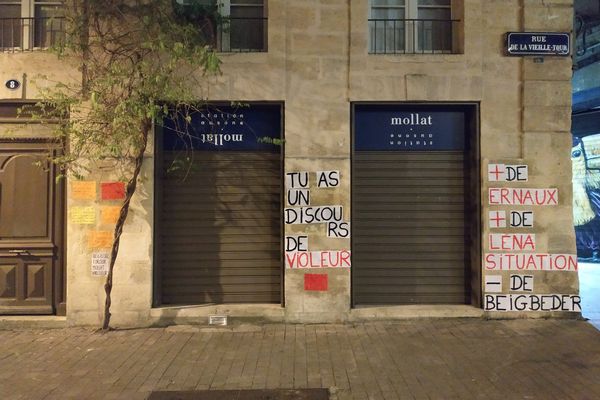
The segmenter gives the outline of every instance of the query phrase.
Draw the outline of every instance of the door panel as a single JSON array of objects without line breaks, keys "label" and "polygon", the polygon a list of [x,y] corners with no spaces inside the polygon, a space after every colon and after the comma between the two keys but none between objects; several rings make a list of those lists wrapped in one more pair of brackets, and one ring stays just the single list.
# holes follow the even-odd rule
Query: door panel
[{"label": "door panel", "polygon": [[19,153],[17,149],[13,152],[4,152],[0,157],[0,238],[45,239],[49,238],[49,192],[49,184],[50,172],[48,168],[47,155],[43,152],[35,152]]},{"label": "door panel", "polygon": [[17,263],[8,263],[10,264],[0,265],[0,301],[6,299],[12,299],[16,298],[16,291],[17,269]]},{"label": "door panel", "polygon": [[55,167],[47,160],[57,151],[49,142],[31,143],[11,143],[2,143],[0,150],[0,314],[52,314],[60,302],[64,304],[63,277],[61,265],[62,213],[62,187],[54,183],[56,174]]},{"label": "door panel", "polygon": [[25,278],[26,281],[24,287],[26,288],[25,299],[31,300],[44,299],[50,291],[46,284],[49,274],[51,278],[51,267],[44,263],[36,262],[24,262]]},{"label": "door panel", "polygon": [[53,257],[22,256],[18,255],[12,257],[5,253],[0,256],[0,313],[7,314],[44,314],[52,312],[52,283]]}]

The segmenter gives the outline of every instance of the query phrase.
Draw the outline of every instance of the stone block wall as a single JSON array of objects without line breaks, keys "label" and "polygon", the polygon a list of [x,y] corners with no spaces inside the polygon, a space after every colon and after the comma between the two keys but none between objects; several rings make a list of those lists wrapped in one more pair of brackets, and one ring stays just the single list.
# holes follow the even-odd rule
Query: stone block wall
[{"label": "stone block wall", "polygon": [[[494,163],[527,164],[529,168],[529,186],[559,188],[559,205],[536,211],[534,228],[539,252],[575,254],[571,212],[570,125],[571,58],[545,57],[541,63],[529,57],[507,57],[504,53],[504,34],[510,31],[571,31],[573,6],[570,0],[455,0],[453,13],[461,20],[460,54],[368,55],[369,0],[268,0],[268,51],[264,53],[223,54],[222,75],[198,81],[197,97],[211,101],[280,101],[284,103],[285,117],[284,173],[309,171],[314,205],[343,205],[344,221],[350,222],[351,102],[360,101],[433,102],[468,102],[480,105],[480,136],[482,255],[488,251],[488,212],[494,208],[489,206],[487,166]],[[114,321],[120,325],[142,325],[151,323],[153,186],[152,153],[149,152],[142,181],[123,239],[116,275]],[[350,318],[351,270],[328,268],[317,271],[285,269],[285,318],[290,321],[343,321]],[[84,233],[80,226],[68,225],[68,318],[74,324],[93,324],[98,321],[102,292],[101,280],[89,276],[90,252],[82,246]],[[285,235],[308,234],[310,250],[350,250],[350,238],[328,238],[323,226],[285,225]],[[577,274],[536,271],[536,289],[541,293],[578,293]],[[31,74],[43,68],[37,60],[46,56],[34,53],[21,55],[0,55],[1,77],[24,72]],[[315,188],[316,171],[339,171],[341,182],[336,188]],[[328,282],[328,291],[307,291],[304,286],[306,273],[326,274]],[[73,79],[78,75],[74,69],[65,70],[59,62],[45,61],[43,67],[58,77]],[[0,97],[6,99],[17,95],[0,90]],[[29,90],[26,96],[35,99],[35,90]],[[113,177],[98,174],[97,181]]]}]

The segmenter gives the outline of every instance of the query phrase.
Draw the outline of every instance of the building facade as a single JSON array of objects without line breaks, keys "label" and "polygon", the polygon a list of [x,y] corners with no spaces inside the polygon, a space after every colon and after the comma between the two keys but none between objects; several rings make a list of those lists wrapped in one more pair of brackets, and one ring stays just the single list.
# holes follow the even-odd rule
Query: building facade
[{"label": "building facade", "polygon": [[[215,106],[194,120],[197,131],[195,159],[185,177],[170,172],[181,151],[167,126],[157,128],[143,168],[143,178],[122,237],[113,290],[113,323],[117,326],[140,326],[176,322],[205,322],[208,315],[295,322],[338,322],[380,318],[462,316],[519,317],[573,316],[580,311],[572,209],[570,116],[572,59],[568,56],[508,56],[506,41],[507,32],[540,32],[540,47],[547,32],[572,32],[573,1],[418,0],[232,1],[225,4],[231,27],[215,33],[223,62],[222,74],[197,87],[198,96]],[[64,187],[52,185],[52,169],[33,170],[29,161],[50,148],[42,126],[19,124],[14,109],[23,102],[35,100],[38,89],[58,80],[80,79],[76,69],[35,48],[34,36],[21,27],[24,50],[0,53],[0,76],[7,85],[0,88],[3,153],[2,187],[0,311],[12,314],[64,314],[73,325],[99,324],[104,300],[102,267],[124,186],[109,168],[100,168],[81,181],[69,180]],[[31,79],[42,72],[47,78]],[[232,102],[245,104],[233,109]]]}]

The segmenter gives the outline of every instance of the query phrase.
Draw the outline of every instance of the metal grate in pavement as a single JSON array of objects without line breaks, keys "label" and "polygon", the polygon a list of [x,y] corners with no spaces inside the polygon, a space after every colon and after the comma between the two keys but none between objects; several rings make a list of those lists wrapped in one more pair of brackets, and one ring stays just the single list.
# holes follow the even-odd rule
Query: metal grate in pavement
[{"label": "metal grate in pavement", "polygon": [[317,388],[311,389],[275,389],[253,390],[211,390],[189,391],[157,391],[150,394],[147,400],[329,400],[329,394],[327,389]]}]

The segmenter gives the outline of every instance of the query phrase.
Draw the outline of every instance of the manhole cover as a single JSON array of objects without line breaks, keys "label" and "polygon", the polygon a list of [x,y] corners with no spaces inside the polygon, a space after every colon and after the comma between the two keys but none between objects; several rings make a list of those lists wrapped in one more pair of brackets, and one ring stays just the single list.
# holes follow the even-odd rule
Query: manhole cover
[{"label": "manhole cover", "polygon": [[258,390],[213,390],[191,391],[159,391],[151,393],[147,400],[329,400],[328,390],[321,388],[315,388],[313,389],[280,389]]}]

